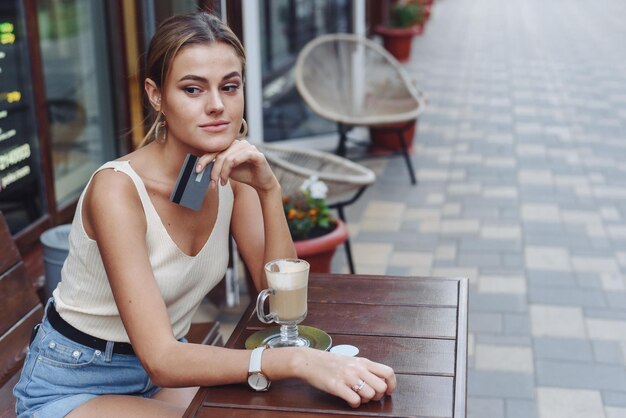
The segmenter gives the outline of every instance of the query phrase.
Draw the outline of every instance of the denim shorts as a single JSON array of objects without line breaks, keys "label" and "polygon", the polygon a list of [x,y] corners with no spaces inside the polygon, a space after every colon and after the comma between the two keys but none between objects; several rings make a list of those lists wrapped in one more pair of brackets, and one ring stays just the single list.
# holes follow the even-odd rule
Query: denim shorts
[{"label": "denim shorts", "polygon": [[106,394],[131,395],[150,398],[160,389],[153,384],[136,356],[112,353],[113,343],[107,343],[107,349],[103,352],[72,341],[55,330],[45,316],[29,346],[19,381],[13,391],[16,401],[16,412],[18,417],[63,417],[82,404],[95,397]]}]

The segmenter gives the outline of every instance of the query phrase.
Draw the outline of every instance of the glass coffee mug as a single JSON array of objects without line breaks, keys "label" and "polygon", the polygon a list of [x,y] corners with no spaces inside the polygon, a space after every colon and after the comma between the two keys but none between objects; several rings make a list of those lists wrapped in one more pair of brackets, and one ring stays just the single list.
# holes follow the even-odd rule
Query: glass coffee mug
[{"label": "glass coffee mug", "polygon": [[[304,320],[307,314],[307,296],[308,278],[310,266],[305,260],[295,259],[278,259],[268,262],[265,266],[265,272],[269,288],[261,291],[257,299],[257,315],[260,321],[267,324],[274,322],[280,325],[280,335],[273,336],[265,343],[271,347],[295,347],[310,346],[309,341],[299,336],[297,324]],[[266,314],[264,308],[265,300],[269,297],[270,314]]]}]

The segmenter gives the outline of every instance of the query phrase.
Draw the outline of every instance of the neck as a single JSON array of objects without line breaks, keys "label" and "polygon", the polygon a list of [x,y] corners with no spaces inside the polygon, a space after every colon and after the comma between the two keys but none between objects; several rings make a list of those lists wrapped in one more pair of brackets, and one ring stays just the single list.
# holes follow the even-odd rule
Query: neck
[{"label": "neck", "polygon": [[157,164],[157,170],[160,174],[165,176],[168,180],[175,181],[178,176],[181,167],[187,154],[190,153],[196,155],[198,151],[182,145],[180,142],[166,141],[164,143],[154,142],[146,146],[151,148],[150,151],[155,164]]}]

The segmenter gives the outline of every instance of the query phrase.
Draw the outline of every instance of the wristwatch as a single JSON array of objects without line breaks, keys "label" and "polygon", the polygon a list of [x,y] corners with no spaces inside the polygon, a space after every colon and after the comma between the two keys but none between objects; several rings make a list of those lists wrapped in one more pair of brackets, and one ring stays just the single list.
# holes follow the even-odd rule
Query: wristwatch
[{"label": "wristwatch", "polygon": [[261,371],[261,364],[262,354],[265,349],[269,347],[265,346],[262,346],[252,350],[249,367],[248,376],[248,383],[251,388],[256,391],[267,391],[271,383],[271,382]]}]

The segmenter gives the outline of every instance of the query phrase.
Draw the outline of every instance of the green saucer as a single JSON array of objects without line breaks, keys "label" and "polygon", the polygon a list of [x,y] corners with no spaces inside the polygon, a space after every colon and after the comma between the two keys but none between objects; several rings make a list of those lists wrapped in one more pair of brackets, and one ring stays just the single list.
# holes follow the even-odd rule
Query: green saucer
[{"label": "green saucer", "polygon": [[[329,350],[332,345],[332,338],[325,332],[315,327],[299,325],[298,330],[299,336],[309,341],[309,347],[325,351]],[[280,334],[280,327],[278,326],[264,329],[256,332],[246,339],[245,344],[246,349],[252,349],[266,344],[271,339]]]}]

